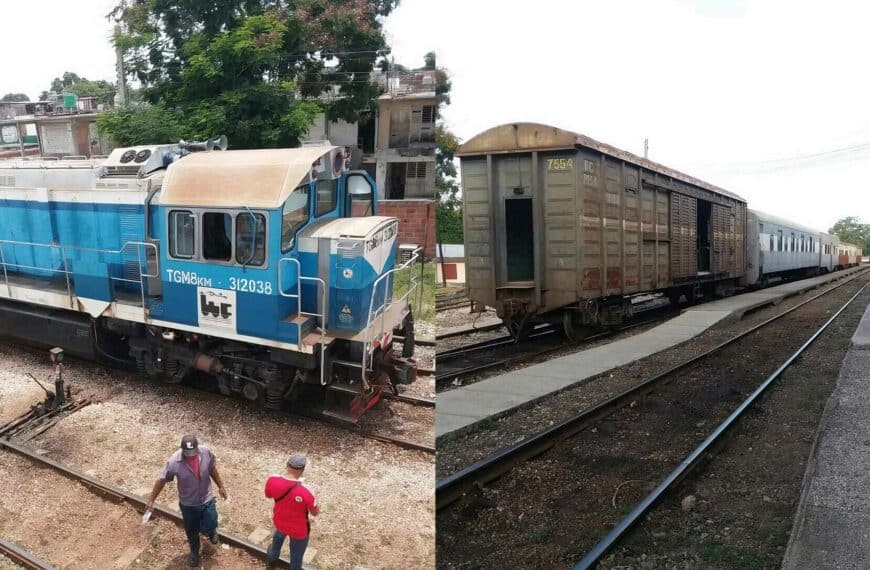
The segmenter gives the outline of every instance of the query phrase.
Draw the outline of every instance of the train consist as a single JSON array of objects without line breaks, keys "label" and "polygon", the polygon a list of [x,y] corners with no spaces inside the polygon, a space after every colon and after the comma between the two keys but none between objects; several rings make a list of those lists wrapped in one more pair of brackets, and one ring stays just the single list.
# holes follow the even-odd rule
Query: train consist
[{"label": "train consist", "polygon": [[[214,142],[120,148],[103,160],[20,160],[0,162],[0,334],[43,346],[60,346],[79,357],[135,364],[144,375],[176,383],[195,371],[204,372],[224,395],[237,394],[276,410],[288,403],[312,403],[306,394],[325,399],[314,404],[325,413],[354,421],[397,383],[414,381],[412,316],[408,300],[414,283],[400,299],[392,296],[396,273],[416,259],[396,268],[398,220],[377,215],[375,183],[365,172],[348,170],[347,152],[341,147],[321,146],[286,149],[193,152],[225,148],[225,139]],[[393,331],[407,328],[403,357],[393,355]]]},{"label": "train consist", "polygon": [[684,295],[690,302],[700,297],[729,296],[738,288],[765,285],[772,281],[830,271],[858,264],[861,250],[839,242],[838,238],[750,209],[744,199],[728,191],[672,169],[576,133],[541,124],[515,123],[489,129],[468,140],[458,151],[462,176],[467,294],[477,306],[493,306],[513,335],[522,335],[535,320],[559,323],[569,338],[580,337],[593,327],[617,325],[631,314],[630,295],[661,291],[675,303]]}]

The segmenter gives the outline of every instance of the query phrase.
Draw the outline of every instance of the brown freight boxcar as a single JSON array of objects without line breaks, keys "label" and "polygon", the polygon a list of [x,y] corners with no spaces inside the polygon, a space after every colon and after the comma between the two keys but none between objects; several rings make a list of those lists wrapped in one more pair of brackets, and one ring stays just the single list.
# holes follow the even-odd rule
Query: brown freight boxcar
[{"label": "brown freight boxcar", "polygon": [[661,165],[581,135],[542,124],[518,123],[499,126],[478,134],[460,147],[465,242],[467,293],[476,304],[494,307],[515,335],[522,333],[533,320],[560,322],[571,338],[584,333],[589,327],[617,325],[631,312],[628,295],[662,290],[675,302],[682,295],[729,295],[745,274],[746,202],[737,195]]}]

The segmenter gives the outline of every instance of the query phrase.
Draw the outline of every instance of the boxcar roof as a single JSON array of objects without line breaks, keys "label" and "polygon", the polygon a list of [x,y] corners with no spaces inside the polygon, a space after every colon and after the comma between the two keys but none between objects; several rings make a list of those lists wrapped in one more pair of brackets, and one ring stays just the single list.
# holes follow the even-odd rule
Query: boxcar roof
[{"label": "boxcar roof", "polygon": [[489,129],[473,137],[459,147],[457,156],[467,156],[567,149],[586,147],[602,153],[637,165],[649,170],[716,193],[722,194],[744,203],[746,201],[736,194],[691,176],[578,133],[564,130],[548,125],[536,123],[510,123]]},{"label": "boxcar roof", "polygon": [[331,145],[290,149],[271,149],[192,153],[176,161],[167,169],[160,197],[160,204],[184,206],[277,208],[281,206],[296,187],[309,181],[313,165],[316,161],[336,148]]}]

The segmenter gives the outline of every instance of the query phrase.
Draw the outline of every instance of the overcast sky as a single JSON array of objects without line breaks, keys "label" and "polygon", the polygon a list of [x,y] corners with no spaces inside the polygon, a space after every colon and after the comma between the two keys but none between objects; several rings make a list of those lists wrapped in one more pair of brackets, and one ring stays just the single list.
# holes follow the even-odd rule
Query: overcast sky
[{"label": "overcast sky", "polygon": [[[740,193],[753,206],[824,230],[843,215],[858,215],[870,223],[870,43],[870,4],[855,2],[798,3],[785,1],[735,2],[708,0],[613,1],[404,0],[386,22],[386,32],[397,61],[410,66],[421,64],[423,53],[436,49],[439,62],[453,73],[452,105],[443,112],[448,124],[463,140],[494,125],[518,121],[538,121],[582,133],[633,152],[642,153],[644,138],[650,138],[650,158]],[[66,69],[93,79],[113,79],[114,56],[108,41],[112,26],[104,19],[116,0],[50,0],[40,3],[38,21],[27,2],[13,2],[3,7],[4,25],[4,49],[0,61],[0,94],[20,90],[34,98]]]},{"label": "overcast sky", "polygon": [[[771,212],[825,230],[838,218],[855,214],[870,222],[870,38],[870,4],[857,2],[800,2],[778,1],[734,2],[707,0],[621,1],[534,1],[404,0],[394,20],[405,20],[414,31],[399,38],[395,49],[414,51],[436,42],[440,63],[453,72],[453,104],[443,112],[448,124],[463,140],[500,123],[534,120],[578,132],[642,155],[644,138],[650,139],[650,158],[741,194],[753,208]],[[790,160],[864,144],[857,150]]]}]

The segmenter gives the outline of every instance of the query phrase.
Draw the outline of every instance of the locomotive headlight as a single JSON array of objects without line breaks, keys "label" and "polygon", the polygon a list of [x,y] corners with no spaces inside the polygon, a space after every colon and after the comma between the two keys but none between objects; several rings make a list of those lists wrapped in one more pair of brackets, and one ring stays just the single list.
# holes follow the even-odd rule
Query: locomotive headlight
[{"label": "locomotive headlight", "polygon": [[343,277],[346,279],[351,279],[353,276],[353,270],[349,268],[345,268],[342,273]]}]

